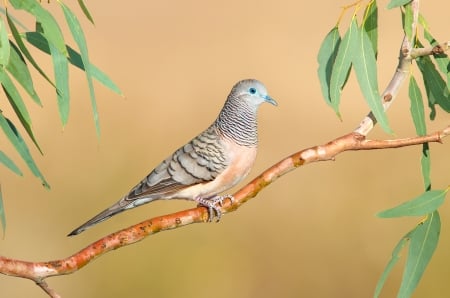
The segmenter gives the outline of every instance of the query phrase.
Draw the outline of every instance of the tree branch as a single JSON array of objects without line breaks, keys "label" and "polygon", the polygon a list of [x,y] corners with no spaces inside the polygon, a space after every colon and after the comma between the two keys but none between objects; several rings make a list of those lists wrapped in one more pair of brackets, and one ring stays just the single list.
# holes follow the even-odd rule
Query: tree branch
[{"label": "tree branch", "polygon": [[[43,280],[48,277],[74,273],[98,257],[110,251],[139,241],[150,235],[163,231],[179,228],[195,223],[203,223],[208,221],[208,212],[204,206],[195,208],[153,218],[111,234],[93,243],[71,256],[64,259],[44,262],[31,262],[12,259],[0,256],[0,273],[7,275],[26,278],[34,281],[52,297],[59,297],[54,291],[50,289]],[[235,201],[232,205],[228,199],[221,208],[223,213],[228,213],[236,210],[247,201],[254,197],[263,189],[283,175],[301,166],[314,162],[321,161],[334,160],[337,155],[343,152],[353,150],[366,150],[396,148],[416,145],[431,142],[442,143],[442,139],[450,134],[450,125],[443,130],[424,136],[390,140],[367,140],[365,136],[354,132],[343,136],[325,144],[305,149],[291,155],[272,166],[234,194]]]},{"label": "tree branch", "polygon": [[[37,284],[51,297],[60,297],[47,284],[44,280],[49,277],[74,273],[105,253],[118,248],[135,243],[151,235],[159,232],[183,227],[195,223],[203,223],[208,221],[208,212],[204,206],[195,208],[153,218],[111,234],[93,243],[71,256],[64,259],[44,262],[31,262],[12,259],[0,256],[0,273],[7,275],[25,278],[32,280]],[[396,148],[421,144],[431,142],[437,142],[441,143],[443,138],[450,135],[450,125],[442,130],[429,135],[402,139],[386,140],[369,140],[365,138],[376,124],[376,120],[372,113],[369,113],[353,132],[342,136],[325,144],[305,149],[291,155],[272,166],[234,194],[235,201],[232,205],[228,199],[222,206],[222,212],[227,213],[237,210],[240,206],[255,196],[263,189],[285,174],[301,166],[314,162],[332,160],[339,154],[346,151]],[[413,35],[409,41],[405,34],[401,47],[398,66],[389,84],[381,95],[384,110],[388,109],[393,102],[401,86],[410,73],[411,61],[420,56],[441,53],[448,50],[449,42],[436,47],[417,49],[413,49],[413,44],[419,12],[418,0],[412,0],[413,17],[412,28]]]},{"label": "tree branch", "polygon": [[[395,72],[391,80],[381,96],[382,104],[385,111],[389,108],[394,101],[399,91],[401,86],[408,76],[410,72],[412,58],[411,52],[413,48],[416,35],[416,31],[419,15],[419,0],[412,0],[411,5],[413,13],[413,20],[411,24],[411,32],[413,32],[410,40],[405,33],[399,53],[399,62]],[[358,127],[353,132],[366,136],[373,128],[377,122],[375,117],[371,111],[360,123]]]},{"label": "tree branch", "polygon": [[411,53],[411,57],[414,59],[422,56],[437,55],[441,55],[448,51],[450,46],[450,40],[446,42],[442,43],[435,46],[426,47],[422,48],[416,48],[412,49]]}]

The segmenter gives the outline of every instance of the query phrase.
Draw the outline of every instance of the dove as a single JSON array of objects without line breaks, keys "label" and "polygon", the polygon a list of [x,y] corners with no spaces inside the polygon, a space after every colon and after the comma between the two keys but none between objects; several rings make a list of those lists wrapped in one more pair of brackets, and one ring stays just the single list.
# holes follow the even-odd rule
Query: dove
[{"label": "dove", "polygon": [[266,102],[276,106],[277,102],[269,96],[264,84],[254,79],[246,79],[235,84],[227,98],[224,105],[215,121],[206,129],[163,161],[155,168],[127,194],[116,203],[71,232],[67,236],[75,236],[90,227],[126,210],[131,209],[156,200],[182,199],[195,201],[199,204],[208,208],[209,222],[216,218],[219,222],[221,215],[220,207],[225,199],[229,198],[233,204],[234,198],[230,195],[219,195],[237,184],[248,175],[256,159],[258,140],[257,113],[259,106]]}]

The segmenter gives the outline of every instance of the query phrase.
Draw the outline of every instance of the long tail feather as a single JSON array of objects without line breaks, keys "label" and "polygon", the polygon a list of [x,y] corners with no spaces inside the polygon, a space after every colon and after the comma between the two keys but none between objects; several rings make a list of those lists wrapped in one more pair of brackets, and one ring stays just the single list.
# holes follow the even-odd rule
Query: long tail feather
[{"label": "long tail feather", "polygon": [[[90,227],[108,219],[111,217],[128,209],[130,209],[131,206],[125,205],[124,207],[122,200],[117,203],[107,209],[106,209],[91,219],[68,234],[67,236],[72,236],[77,235]],[[132,205],[132,202],[130,202],[131,204]]]}]

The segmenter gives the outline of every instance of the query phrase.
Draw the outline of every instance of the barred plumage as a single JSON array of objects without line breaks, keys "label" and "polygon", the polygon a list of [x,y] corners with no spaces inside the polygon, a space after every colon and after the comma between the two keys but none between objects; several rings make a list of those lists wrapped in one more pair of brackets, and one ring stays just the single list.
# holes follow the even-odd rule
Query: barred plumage
[{"label": "barred plumage", "polygon": [[196,201],[208,207],[210,212],[210,218],[214,217],[213,210],[220,219],[220,211],[216,204],[224,198],[217,195],[234,186],[248,174],[255,160],[258,140],[257,129],[257,111],[260,104],[267,102],[276,105],[275,101],[268,96],[265,86],[257,80],[244,80],[237,83],[232,89],[218,117],[211,126],[189,142],[177,150],[160,164],[125,196],[116,203],[70,233],[69,236],[78,234],[93,225],[105,220],[118,213],[155,200],[184,199]]}]

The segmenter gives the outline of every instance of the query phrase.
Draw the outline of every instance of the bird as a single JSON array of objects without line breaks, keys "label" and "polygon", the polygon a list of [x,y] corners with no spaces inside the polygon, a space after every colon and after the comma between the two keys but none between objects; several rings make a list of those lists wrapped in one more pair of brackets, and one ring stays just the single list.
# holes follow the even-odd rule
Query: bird
[{"label": "bird", "polygon": [[159,164],[141,181],[117,202],[71,232],[67,236],[77,235],[90,227],[126,210],[131,209],[156,200],[182,199],[195,201],[200,205],[208,208],[208,221],[212,221],[215,217],[219,222],[221,215],[220,207],[225,199],[229,198],[233,204],[234,200],[232,195],[219,195],[237,184],[249,174],[256,158],[258,143],[257,112],[260,105],[267,102],[277,107],[277,102],[269,95],[265,86],[262,82],[254,79],[246,79],[238,82],[233,86],[218,116],[210,126]]}]

